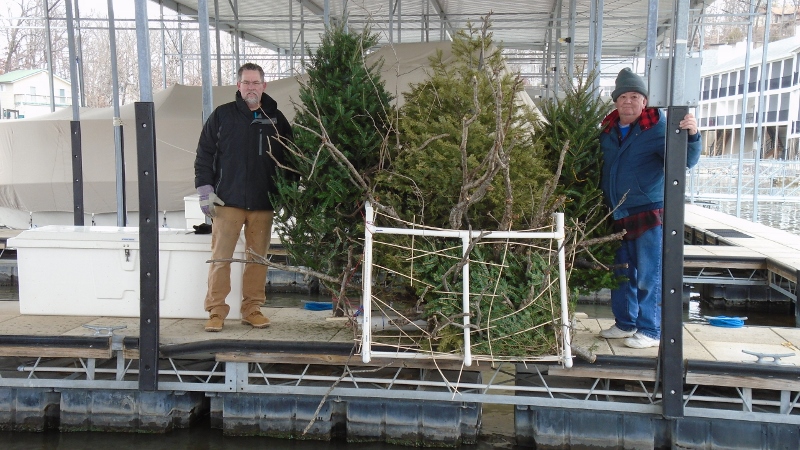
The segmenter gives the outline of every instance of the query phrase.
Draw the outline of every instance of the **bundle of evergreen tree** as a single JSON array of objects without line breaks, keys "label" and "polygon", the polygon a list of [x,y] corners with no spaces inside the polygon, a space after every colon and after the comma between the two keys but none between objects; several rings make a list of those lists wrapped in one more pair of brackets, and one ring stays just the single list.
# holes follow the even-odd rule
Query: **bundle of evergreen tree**
[{"label": "bundle of evergreen tree", "polygon": [[345,297],[353,292],[347,288],[359,267],[363,248],[363,204],[373,184],[373,176],[382,168],[384,147],[391,133],[392,97],[386,90],[379,74],[381,60],[368,65],[365,59],[366,51],[378,43],[378,34],[372,34],[368,28],[355,32],[347,28],[343,20],[327,29],[316,52],[309,51],[310,59],[306,67],[307,77],[302,81],[294,127],[294,149],[289,156],[289,163],[299,174],[300,182],[287,179],[279,180],[275,203],[283,207],[276,214],[276,227],[294,266],[308,267],[319,279],[322,285],[333,293],[339,315],[347,308]]},{"label": "bundle of evergreen tree", "polygon": [[556,171],[559,159],[564,158],[555,191],[559,199],[558,210],[564,212],[567,221],[568,247],[572,262],[569,278],[571,289],[576,293],[595,292],[603,288],[614,288],[619,284],[609,267],[613,264],[615,252],[619,245],[620,236],[614,235],[608,217],[608,209],[604,203],[600,182],[603,157],[600,146],[598,126],[612,106],[600,98],[593,86],[594,73],[585,78],[579,78],[577,84],[563,83],[563,97],[542,103],[541,110],[545,120],[538,123],[536,136],[543,149],[552,169]]},{"label": "bundle of evergreen tree", "polygon": [[[609,245],[599,189],[600,161],[597,125],[608,107],[587,92],[590,82],[568,90],[566,99],[543,106],[545,121],[530,104],[519,100],[524,86],[519,74],[507,70],[500,48],[493,43],[488,18],[479,29],[471,26],[455,35],[449,61],[440,52],[432,60],[428,79],[412,87],[399,113],[390,107],[391,98],[379,76],[380,62],[368,64],[364,55],[379,39],[367,29],[355,34],[341,25],[327,29],[319,49],[310,58],[295,121],[295,147],[288,161],[300,174],[300,181],[280,180],[276,204],[282,205],[276,225],[294,265],[307,268],[337,299],[340,313],[346,312],[345,296],[357,293],[352,277],[360,271],[364,225],[362,213],[365,199],[371,201],[380,213],[379,224],[395,227],[428,227],[482,231],[538,229],[552,225],[552,212],[565,212],[569,229],[569,265],[584,291],[612,285],[611,273],[601,269],[612,259],[613,247]],[[425,336],[409,346],[456,353],[463,347],[462,266],[470,261],[470,328],[473,353],[525,358],[559,353],[561,318],[555,242],[498,241],[483,237],[472,240],[465,259],[460,240],[382,235],[374,256],[376,272],[390,292],[380,309],[387,314],[422,312],[428,324]],[[401,310],[398,302],[406,293],[416,307]],[[573,271],[580,256],[591,270]]]},{"label": "bundle of evergreen tree", "polygon": [[488,23],[482,28],[475,29],[472,25],[456,34],[452,43],[452,58],[445,63],[442,51],[432,58],[429,77],[406,93],[398,124],[399,138],[402,145],[392,160],[391,170],[381,174],[377,195],[384,204],[392,206],[400,217],[423,225],[455,229],[518,229],[529,225],[544,184],[552,175],[533,136],[534,127],[541,119],[534,108],[521,102],[519,95],[524,89],[522,79],[507,68],[500,48],[493,43]]},{"label": "bundle of evergreen tree", "polygon": [[[524,88],[520,75],[507,69],[500,47],[493,42],[488,19],[481,28],[469,27],[453,36],[452,57],[446,63],[441,52],[431,59],[430,78],[412,87],[399,114],[398,139],[402,144],[392,159],[391,167],[379,175],[375,196],[385,206],[391,207],[401,219],[417,226],[490,231],[499,230],[521,230],[550,223],[556,198],[546,184],[555,182],[553,167],[533,133],[541,119],[531,104],[519,100]],[[554,243],[506,242],[478,239],[472,243],[469,255],[470,270],[471,350],[476,353],[509,356],[526,356],[556,353],[558,344],[559,293]],[[464,263],[460,239],[386,238],[392,248],[411,248],[411,254],[388,250],[375,257],[379,264],[405,275],[428,322],[428,338],[418,345],[444,352],[457,351],[463,346],[462,282],[460,270]],[[535,245],[552,246],[549,250]]]}]

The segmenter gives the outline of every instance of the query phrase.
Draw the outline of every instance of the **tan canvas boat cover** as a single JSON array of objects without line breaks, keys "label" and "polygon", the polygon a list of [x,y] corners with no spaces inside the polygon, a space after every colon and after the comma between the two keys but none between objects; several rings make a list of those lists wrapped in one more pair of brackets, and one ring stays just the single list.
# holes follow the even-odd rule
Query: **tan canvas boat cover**
[{"label": "tan canvas boat cover", "polygon": [[[26,212],[73,211],[73,192],[70,126],[73,111],[68,108],[43,117],[0,121],[0,207]],[[184,197],[194,193],[194,167],[195,152],[202,123],[202,92],[199,86],[174,85],[154,95],[159,211],[180,211],[184,209]],[[114,213],[117,209],[113,115],[113,108],[82,108],[80,112],[84,198],[84,212],[88,214]],[[402,104],[402,93],[407,91],[410,85],[425,80],[430,57],[440,49],[447,61],[451,55],[449,42],[402,44],[384,47],[370,55],[370,59],[383,57],[384,61],[382,74],[387,90],[396,96],[398,104]],[[121,106],[120,116],[123,123],[127,206],[129,211],[138,211],[137,159],[134,123],[134,104]],[[290,120],[294,117],[300,81],[293,77],[269,82],[265,91],[277,100],[279,107]],[[213,87],[213,106],[234,100],[236,86]],[[520,100],[533,105],[531,99],[524,93]]]}]

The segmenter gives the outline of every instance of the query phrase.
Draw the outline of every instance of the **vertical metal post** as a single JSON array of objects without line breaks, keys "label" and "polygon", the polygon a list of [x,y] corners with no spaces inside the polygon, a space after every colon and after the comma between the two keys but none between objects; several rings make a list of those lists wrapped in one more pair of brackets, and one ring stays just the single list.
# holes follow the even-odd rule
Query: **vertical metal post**
[{"label": "vertical metal post", "polygon": [[178,47],[179,69],[179,81],[181,84],[185,84],[185,68],[184,61],[182,23],[182,15],[180,9],[180,4],[177,4],[176,9],[177,14],[178,12]]},{"label": "vertical metal post", "polygon": [[235,59],[236,71],[242,65],[241,56],[244,52],[240,46],[242,46],[241,42],[243,39],[240,40],[239,23],[239,19],[238,0],[234,0],[233,4],[234,24],[234,39],[235,55]]},{"label": "vertical metal post", "polygon": [[464,331],[463,329],[464,342],[463,365],[470,368],[472,362],[471,347],[470,307],[470,283],[469,260],[468,250],[470,245],[471,237],[470,233],[466,232],[462,232],[462,256],[465,262],[462,268],[462,301],[463,321]]},{"label": "vertical metal post", "polygon": [[595,43],[595,28],[597,27],[596,16],[596,0],[590,0],[589,11],[589,26],[587,58],[588,72],[591,73],[595,70],[596,63],[593,58]]},{"label": "vertical metal post", "polygon": [[675,15],[673,19],[673,32],[670,80],[669,84],[670,100],[667,116],[665,151],[665,170],[663,240],[662,333],[660,347],[663,408],[662,415],[667,418],[680,418],[684,416],[683,401],[683,361],[682,318],[684,202],[686,177],[687,149],[687,131],[680,129],[680,121],[688,112],[688,107],[684,106],[685,63],[687,50],[689,0],[675,0]]},{"label": "vertical metal post", "polygon": [[683,358],[682,321],[683,305],[682,300],[683,278],[683,245],[684,205],[687,141],[687,132],[679,127],[680,121],[689,110],[686,106],[673,106],[668,109],[668,119],[666,135],[665,192],[663,231],[663,251],[662,326],[661,349],[660,353],[663,402],[663,416],[669,418],[683,417]]},{"label": "vertical metal post", "polygon": [[135,0],[135,16],[137,47],[138,70],[140,93],[140,101],[145,102],[151,102],[153,97],[152,88],[152,75],[150,59],[149,30],[149,23],[147,13],[147,0]]},{"label": "vertical metal post", "polygon": [[198,0],[198,17],[200,42],[202,91],[203,123],[209,117],[213,110],[211,70],[210,53],[209,27],[208,6],[207,0]]},{"label": "vertical metal post", "polygon": [[[305,52],[306,48],[304,44],[305,42],[305,0],[301,0],[300,13],[300,63],[301,67],[305,68]],[[390,40],[391,43],[391,37]]]},{"label": "vertical metal post", "polygon": [[81,127],[79,119],[70,121],[71,139],[72,163],[73,184],[74,226],[84,226],[83,184],[82,167],[82,150]]},{"label": "vertical metal post", "polygon": [[55,112],[55,99],[52,56],[51,27],[50,21],[48,0],[43,0],[43,4],[45,19],[46,59],[47,59],[50,102],[50,111]]},{"label": "vertical metal post", "polygon": [[742,120],[740,125],[739,156],[737,171],[736,216],[741,218],[741,197],[743,178],[744,149],[746,132],[747,114],[749,87],[750,60],[752,45],[753,20],[756,0],[751,0],[749,9],[748,20],[747,35],[744,71],[742,105]]},{"label": "vertical metal post", "polygon": [[561,319],[563,354],[563,360],[565,368],[569,368],[573,366],[573,359],[570,344],[571,340],[570,335],[571,324],[569,319],[566,272],[566,257],[564,244],[565,238],[564,217],[564,213],[553,213],[556,225],[556,232],[557,236],[556,240],[558,248],[559,284]]},{"label": "vertical metal post", "polygon": [[161,27],[160,26],[161,42],[161,53],[162,75],[162,88],[165,89],[167,88],[167,72],[166,49],[166,25],[164,19],[164,6],[162,2],[160,2],[159,14]]},{"label": "vertical metal post", "polygon": [[65,0],[70,66],[70,75],[73,119],[70,124],[71,132],[71,143],[72,159],[74,222],[74,226],[84,226],[83,186],[82,165],[81,133],[80,122],[80,103],[79,99],[77,67],[75,48],[75,34],[73,26],[72,4],[72,0]]},{"label": "vertical metal post", "polygon": [[543,93],[543,98],[549,100],[553,91],[553,82],[552,59],[554,45],[553,38],[554,32],[552,14],[545,34],[546,48],[543,60],[543,78],[545,86],[545,89]]},{"label": "vertical metal post", "polygon": [[389,31],[389,43],[392,44],[394,43],[394,0],[389,0],[389,27],[388,25]]},{"label": "vertical metal post", "polygon": [[576,24],[577,10],[576,12],[577,0],[570,0],[569,11],[569,30],[568,37],[570,41],[568,45],[568,51],[567,62],[568,66],[567,69],[570,85],[574,85],[575,55],[574,48],[575,42]]},{"label": "vertical metal post", "polygon": [[430,2],[427,0],[421,0],[421,10],[420,31],[421,33],[420,38],[420,42],[428,42],[429,20],[429,12]]},{"label": "vertical metal post", "polygon": [[154,391],[158,389],[159,303],[158,216],[155,141],[155,109],[152,100],[152,85],[150,63],[149,33],[146,0],[136,0],[135,9],[137,44],[137,56],[139,63],[140,102],[135,103],[135,118],[137,151],[139,198],[140,289],[140,347],[139,370],[139,389],[143,391]]},{"label": "vertical metal post", "polygon": [[555,50],[553,80],[553,96],[554,100],[558,100],[559,85],[562,73],[561,60],[561,49],[562,27],[562,16],[563,4],[562,0],[556,0],[556,11],[554,24],[555,30],[555,34],[554,38],[555,44]]},{"label": "vertical metal post", "polygon": [[74,4],[75,21],[76,27],[75,32],[75,46],[80,96],[80,107],[86,107],[85,84],[83,69],[82,38],[80,19],[79,6],[80,2],[76,0]]},{"label": "vertical metal post", "polygon": [[794,286],[795,304],[795,327],[800,327],[800,307],[797,306],[797,299],[800,298],[800,269],[795,270],[795,282]]},{"label": "vertical metal post", "polygon": [[117,54],[115,26],[115,18],[113,4],[113,0],[107,0],[109,27],[108,25],[112,87],[112,101],[114,116],[113,124],[114,128],[115,165],[116,175],[117,219],[117,225],[124,228],[127,224],[127,213],[125,187],[125,173],[124,146],[122,122],[120,116],[119,85],[118,77]]},{"label": "vertical metal post", "polygon": [[395,0],[395,6],[397,13],[397,43],[402,43],[402,0]]},{"label": "vertical metal post", "polygon": [[323,0],[323,22],[326,29],[330,26],[330,5],[329,0]]},{"label": "vertical metal post", "polygon": [[593,84],[593,89],[598,97],[600,95],[599,88],[600,82],[602,46],[602,26],[603,2],[600,0],[592,0],[590,7],[590,22],[589,45],[588,60],[589,58],[589,73],[596,72]]},{"label": "vertical metal post", "polygon": [[247,42],[245,38],[245,32],[241,32],[237,33],[238,38],[236,42],[241,42],[241,46],[237,45],[240,50],[237,58],[237,62],[241,63],[242,60],[246,61],[249,57],[247,53]]},{"label": "vertical metal post", "polygon": [[295,47],[294,38],[294,15],[293,8],[295,0],[289,0],[289,63],[290,71],[288,75],[294,75],[295,71],[294,70],[295,65],[294,62],[294,45]]},{"label": "vertical metal post", "polygon": [[651,61],[656,58],[656,45],[658,37],[657,35],[658,21],[658,0],[649,0],[648,3],[647,30],[646,50],[645,67],[645,76],[649,78]]},{"label": "vertical metal post", "polygon": [[764,37],[762,49],[761,69],[759,95],[759,102],[757,114],[756,138],[754,148],[754,180],[752,216],[752,221],[758,223],[758,196],[760,161],[762,154],[763,122],[766,111],[767,81],[768,55],[771,14],[772,0],[767,0],[764,30]]},{"label": "vertical metal post", "polygon": [[156,151],[155,115],[153,102],[135,102],[135,113],[139,191],[140,299],[140,354],[139,389],[145,391],[154,391],[158,389],[159,322],[159,254]]},{"label": "vertical metal post", "polygon": [[221,42],[219,24],[219,0],[214,0],[214,17],[215,39],[216,50],[217,64],[217,85],[222,87],[222,71],[221,48]]},{"label": "vertical metal post", "polygon": [[371,333],[372,329],[371,320],[371,293],[373,246],[373,234],[375,230],[374,217],[374,211],[369,201],[365,205],[365,228],[364,251],[364,258],[362,266],[362,307],[363,311],[362,332],[362,362],[369,363],[371,359]]}]

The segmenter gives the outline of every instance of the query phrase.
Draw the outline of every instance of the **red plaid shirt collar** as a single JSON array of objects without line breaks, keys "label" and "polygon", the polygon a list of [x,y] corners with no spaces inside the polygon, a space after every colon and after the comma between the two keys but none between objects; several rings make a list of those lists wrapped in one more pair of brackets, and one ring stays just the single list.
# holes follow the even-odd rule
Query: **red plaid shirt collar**
[{"label": "red plaid shirt collar", "polygon": [[[647,130],[659,122],[659,113],[657,108],[645,108],[637,121],[642,131]],[[602,120],[603,132],[610,133],[613,128],[619,124],[619,112],[615,109]]]}]

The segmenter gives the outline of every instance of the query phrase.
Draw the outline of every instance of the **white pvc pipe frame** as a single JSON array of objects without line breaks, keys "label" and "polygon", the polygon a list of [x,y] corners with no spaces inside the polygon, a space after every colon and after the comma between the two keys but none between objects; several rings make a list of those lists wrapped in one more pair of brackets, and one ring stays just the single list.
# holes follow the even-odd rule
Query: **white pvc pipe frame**
[{"label": "white pvc pipe frame", "polygon": [[[371,316],[372,292],[373,234],[388,234],[458,238],[462,240],[463,255],[465,255],[470,243],[470,239],[479,237],[483,231],[413,229],[376,227],[374,223],[374,209],[368,201],[365,206],[366,223],[364,245],[363,278],[362,282],[363,290],[362,362],[369,363],[373,356],[378,357],[415,359],[432,357],[427,354],[415,352],[396,352],[372,351],[372,320]],[[566,368],[572,367],[573,360],[571,355],[567,294],[564,241],[565,237],[563,213],[554,213],[556,228],[554,232],[531,232],[497,231],[489,232],[483,237],[506,239],[556,239],[558,247],[558,257],[563,345],[563,363]],[[472,365],[470,332],[469,279],[469,262],[462,267],[462,293],[464,336],[463,364],[468,367]]]}]

